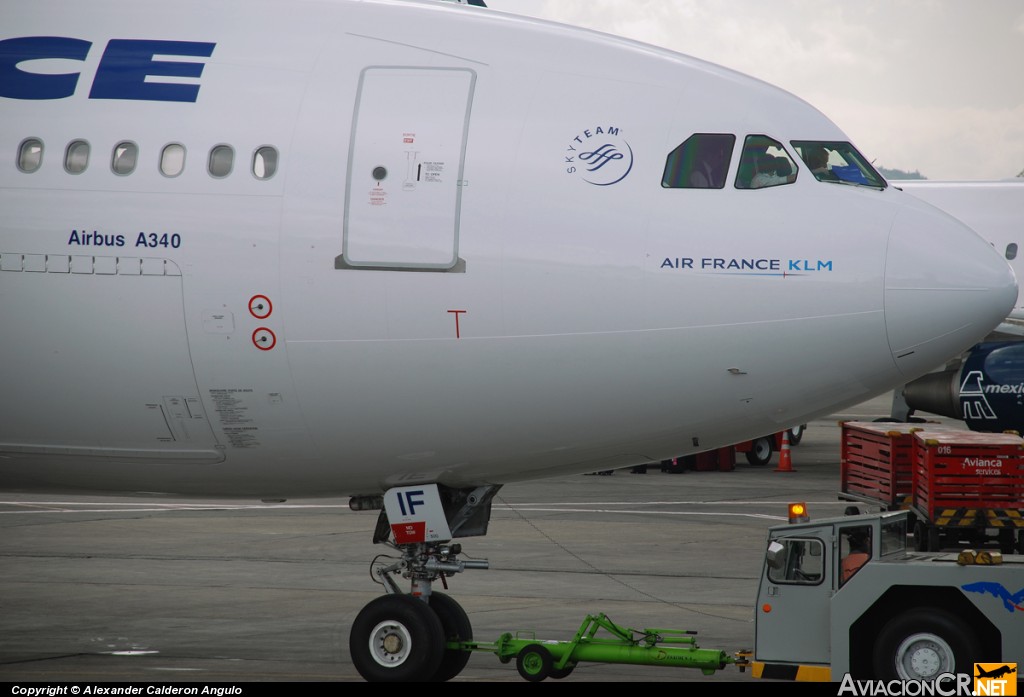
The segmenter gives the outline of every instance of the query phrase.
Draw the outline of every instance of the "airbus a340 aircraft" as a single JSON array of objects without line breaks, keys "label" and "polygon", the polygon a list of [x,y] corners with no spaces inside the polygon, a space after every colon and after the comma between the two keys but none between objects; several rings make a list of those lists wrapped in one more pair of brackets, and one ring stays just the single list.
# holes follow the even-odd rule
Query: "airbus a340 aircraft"
[{"label": "airbus a340 aircraft", "polygon": [[0,409],[0,488],[23,491],[90,491],[245,497],[352,496],[355,507],[389,506],[378,532],[405,555],[390,572],[412,578],[413,594],[391,593],[366,606],[353,625],[351,646],[358,671],[371,680],[448,679],[466,662],[442,640],[472,633],[464,611],[430,583],[465,566],[450,538],[485,532],[493,493],[505,482],[628,465],[708,449],[784,428],[905,383],[972,345],[1006,316],[1018,293],[1006,261],[966,226],[886,184],[838,127],[803,101],[757,80],[681,55],[599,34],[448,3],[402,1],[75,3],[38,0],[8,6],[0,40],[0,311],[4,394]]}]

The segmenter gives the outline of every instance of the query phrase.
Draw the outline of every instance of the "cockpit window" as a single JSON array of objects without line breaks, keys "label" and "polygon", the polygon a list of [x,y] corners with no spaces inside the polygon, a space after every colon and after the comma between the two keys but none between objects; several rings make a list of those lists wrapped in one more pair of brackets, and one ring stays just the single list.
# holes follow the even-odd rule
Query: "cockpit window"
[{"label": "cockpit window", "polygon": [[763,135],[749,135],[745,140],[737,173],[735,187],[741,189],[757,189],[789,184],[795,181],[797,169],[796,164],[778,141]]},{"label": "cockpit window", "polygon": [[846,142],[812,141],[792,141],[792,144],[818,181],[864,186],[881,189],[888,187],[885,180],[851,144]]},{"label": "cockpit window", "polygon": [[671,152],[667,158],[662,183],[663,188],[685,188],[718,189],[724,188],[731,159],[731,155],[735,141],[735,136],[731,134],[694,134]]}]

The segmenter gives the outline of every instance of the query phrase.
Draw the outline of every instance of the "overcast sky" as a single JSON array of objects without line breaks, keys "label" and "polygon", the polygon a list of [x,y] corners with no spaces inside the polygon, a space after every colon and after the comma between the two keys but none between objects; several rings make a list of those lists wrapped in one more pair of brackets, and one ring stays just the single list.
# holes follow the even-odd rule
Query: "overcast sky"
[{"label": "overcast sky", "polygon": [[632,38],[698,57],[758,77],[800,96],[828,115],[877,166],[920,172],[929,179],[999,179],[1016,176],[1024,167],[1024,3],[1020,0],[878,0],[731,0],[727,2],[704,0],[486,0],[492,9],[534,16]]}]

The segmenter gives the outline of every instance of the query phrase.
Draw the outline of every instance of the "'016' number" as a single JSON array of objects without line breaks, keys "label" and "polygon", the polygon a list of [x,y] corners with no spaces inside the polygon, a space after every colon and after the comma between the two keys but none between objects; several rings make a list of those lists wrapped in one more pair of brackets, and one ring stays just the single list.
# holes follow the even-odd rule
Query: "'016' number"
[{"label": "'016' number", "polygon": [[181,245],[181,236],[176,233],[169,235],[165,233],[160,235],[156,233],[149,233],[139,232],[136,242],[136,247],[141,247],[156,248],[160,247],[178,249]]}]

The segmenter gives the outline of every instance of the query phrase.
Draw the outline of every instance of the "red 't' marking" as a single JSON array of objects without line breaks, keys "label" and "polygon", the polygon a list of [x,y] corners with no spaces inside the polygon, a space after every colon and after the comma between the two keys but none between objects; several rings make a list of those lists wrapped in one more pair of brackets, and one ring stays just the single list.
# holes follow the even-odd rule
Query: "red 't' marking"
[{"label": "red 't' marking", "polygon": [[461,338],[460,334],[459,315],[468,312],[465,310],[448,310],[447,312],[455,315],[456,338]]}]

